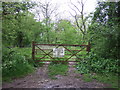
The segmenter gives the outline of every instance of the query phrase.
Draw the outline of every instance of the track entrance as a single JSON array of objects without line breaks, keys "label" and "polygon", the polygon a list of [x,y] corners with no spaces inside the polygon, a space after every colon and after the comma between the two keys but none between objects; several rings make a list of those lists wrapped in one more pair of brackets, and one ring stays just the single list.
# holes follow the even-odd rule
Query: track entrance
[{"label": "track entrance", "polygon": [[[37,62],[79,62],[81,58],[78,57],[79,56],[81,51],[86,51],[88,54],[90,51],[90,43],[87,44],[89,45],[77,45],[61,44],[41,44],[35,43],[33,40],[32,45],[32,59],[36,61]],[[77,57],[77,60],[76,58]]]}]

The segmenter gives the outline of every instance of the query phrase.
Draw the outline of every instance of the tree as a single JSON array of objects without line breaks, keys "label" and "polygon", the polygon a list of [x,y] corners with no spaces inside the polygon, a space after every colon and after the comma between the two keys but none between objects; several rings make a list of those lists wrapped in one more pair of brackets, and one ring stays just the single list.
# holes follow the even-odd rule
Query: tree
[{"label": "tree", "polygon": [[72,4],[72,1],[70,0],[71,4],[70,8],[75,12],[75,14],[74,16],[71,12],[70,14],[72,14],[70,15],[74,17],[76,24],[76,25],[79,31],[80,30],[81,31],[83,38],[83,42],[85,39],[84,40],[86,33],[87,35],[87,22],[86,22],[88,18],[89,17],[85,17],[84,8],[85,2],[87,1],[83,2],[83,0],[77,1],[78,6],[77,4],[76,6],[73,2]]},{"label": "tree", "polygon": [[119,49],[120,45],[120,42],[119,44],[120,40],[119,38],[120,36],[120,30],[119,32],[120,26],[119,28],[120,21],[119,23],[120,19],[119,16],[118,18],[120,6],[120,2],[98,2],[98,7],[97,7],[95,12],[94,13],[93,21],[90,27],[89,28],[91,35],[93,35],[93,37],[92,41],[95,45],[94,48],[96,53],[100,56],[105,58],[109,58],[120,59],[119,55],[118,55],[120,48]]},{"label": "tree", "polygon": [[75,31],[75,27],[71,24],[71,22],[67,20],[59,20],[57,24],[56,22],[56,30],[55,28],[56,36],[56,43],[67,44],[73,44],[77,43],[78,34],[76,30]]},{"label": "tree", "polygon": [[46,39],[47,37],[47,41],[45,42],[50,43],[49,36],[50,38],[49,34],[51,29],[52,29],[52,25],[53,25],[51,21],[53,16],[54,17],[59,14],[57,13],[56,12],[58,8],[57,5],[53,5],[49,0],[48,2],[46,1],[44,2],[40,2],[38,3],[37,1],[37,6],[35,7],[41,10],[37,10],[37,14],[39,17],[39,22],[41,18],[42,19],[43,17],[43,23],[45,24],[46,28],[46,33],[45,34],[47,35]]},{"label": "tree", "polygon": [[[40,22],[36,22],[35,18],[34,20],[34,15],[28,11],[29,7],[27,7],[28,6],[30,6],[26,4],[25,3],[26,7],[26,10],[24,6],[24,8],[22,8],[24,5],[23,3],[10,2],[12,3],[3,3],[3,18],[2,16],[3,22],[2,20],[3,24],[2,30],[3,34],[2,33],[3,40],[3,44],[7,45],[8,46],[16,46],[21,47],[28,46],[30,45],[32,40],[36,41],[40,41],[40,33],[44,31],[44,24],[43,26]],[[10,7],[11,5],[11,9],[10,9],[6,7]],[[16,12],[16,10],[19,6],[19,8]],[[39,39],[38,37],[39,35]]]},{"label": "tree", "polygon": [[3,17],[6,15],[17,15],[21,12],[27,11],[27,10],[31,8],[36,4],[29,2],[2,2],[2,6],[3,12],[2,13]]}]

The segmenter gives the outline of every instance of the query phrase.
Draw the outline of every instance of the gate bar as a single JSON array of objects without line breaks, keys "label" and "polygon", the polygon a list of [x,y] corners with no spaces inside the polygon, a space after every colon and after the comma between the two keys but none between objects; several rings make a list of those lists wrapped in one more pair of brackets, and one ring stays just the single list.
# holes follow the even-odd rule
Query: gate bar
[{"label": "gate bar", "polygon": [[81,62],[79,61],[56,61],[44,60],[34,60],[37,62]]},{"label": "gate bar", "polygon": [[37,45],[41,45],[54,46],[89,46],[87,45],[75,45],[63,44],[34,44]]}]

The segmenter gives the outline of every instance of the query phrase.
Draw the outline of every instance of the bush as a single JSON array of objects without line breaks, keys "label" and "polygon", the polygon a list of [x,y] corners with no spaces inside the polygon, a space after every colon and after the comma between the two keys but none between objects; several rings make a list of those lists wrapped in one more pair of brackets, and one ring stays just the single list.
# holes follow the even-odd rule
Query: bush
[{"label": "bush", "polygon": [[33,67],[29,64],[25,57],[25,56],[22,55],[18,52],[13,51],[15,50],[9,49],[4,47],[3,49],[2,60],[2,73],[3,81],[9,80],[13,78],[19,77],[27,74],[33,71]]},{"label": "bush", "polygon": [[115,73],[119,73],[118,69],[119,71],[119,65],[118,67],[119,60],[118,59],[116,60],[112,59],[108,59],[102,58],[93,53],[91,53],[87,56],[86,57],[86,58],[81,61],[77,67],[81,74],[82,73],[88,73],[92,71],[92,72],[101,73],[109,73],[110,72]]}]

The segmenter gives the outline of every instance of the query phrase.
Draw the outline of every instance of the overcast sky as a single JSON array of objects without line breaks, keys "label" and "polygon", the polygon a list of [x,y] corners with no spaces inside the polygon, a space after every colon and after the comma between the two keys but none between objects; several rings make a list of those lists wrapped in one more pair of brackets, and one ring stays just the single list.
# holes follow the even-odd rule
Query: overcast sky
[{"label": "overcast sky", "polygon": [[[70,12],[74,15],[75,14],[73,10],[71,10],[69,6],[70,6],[70,0],[51,0],[49,1],[53,4],[53,5],[56,4],[57,4],[58,8],[58,12],[60,13],[58,16],[59,18],[64,19],[71,19],[72,18],[69,12]],[[89,13],[94,11],[97,4],[96,5],[97,1],[98,0],[83,0],[84,3],[86,1],[84,8],[84,13],[89,14]],[[79,7],[80,10],[81,6],[76,4],[78,3],[77,2],[78,0],[71,0],[72,2],[73,3]],[[40,2],[44,2],[49,0],[31,0],[33,1]],[[34,13],[35,13],[34,9],[33,12]],[[37,14],[36,17],[37,18],[38,18]],[[55,19],[55,17],[52,18]],[[79,0],[80,1],[82,0]]]}]

